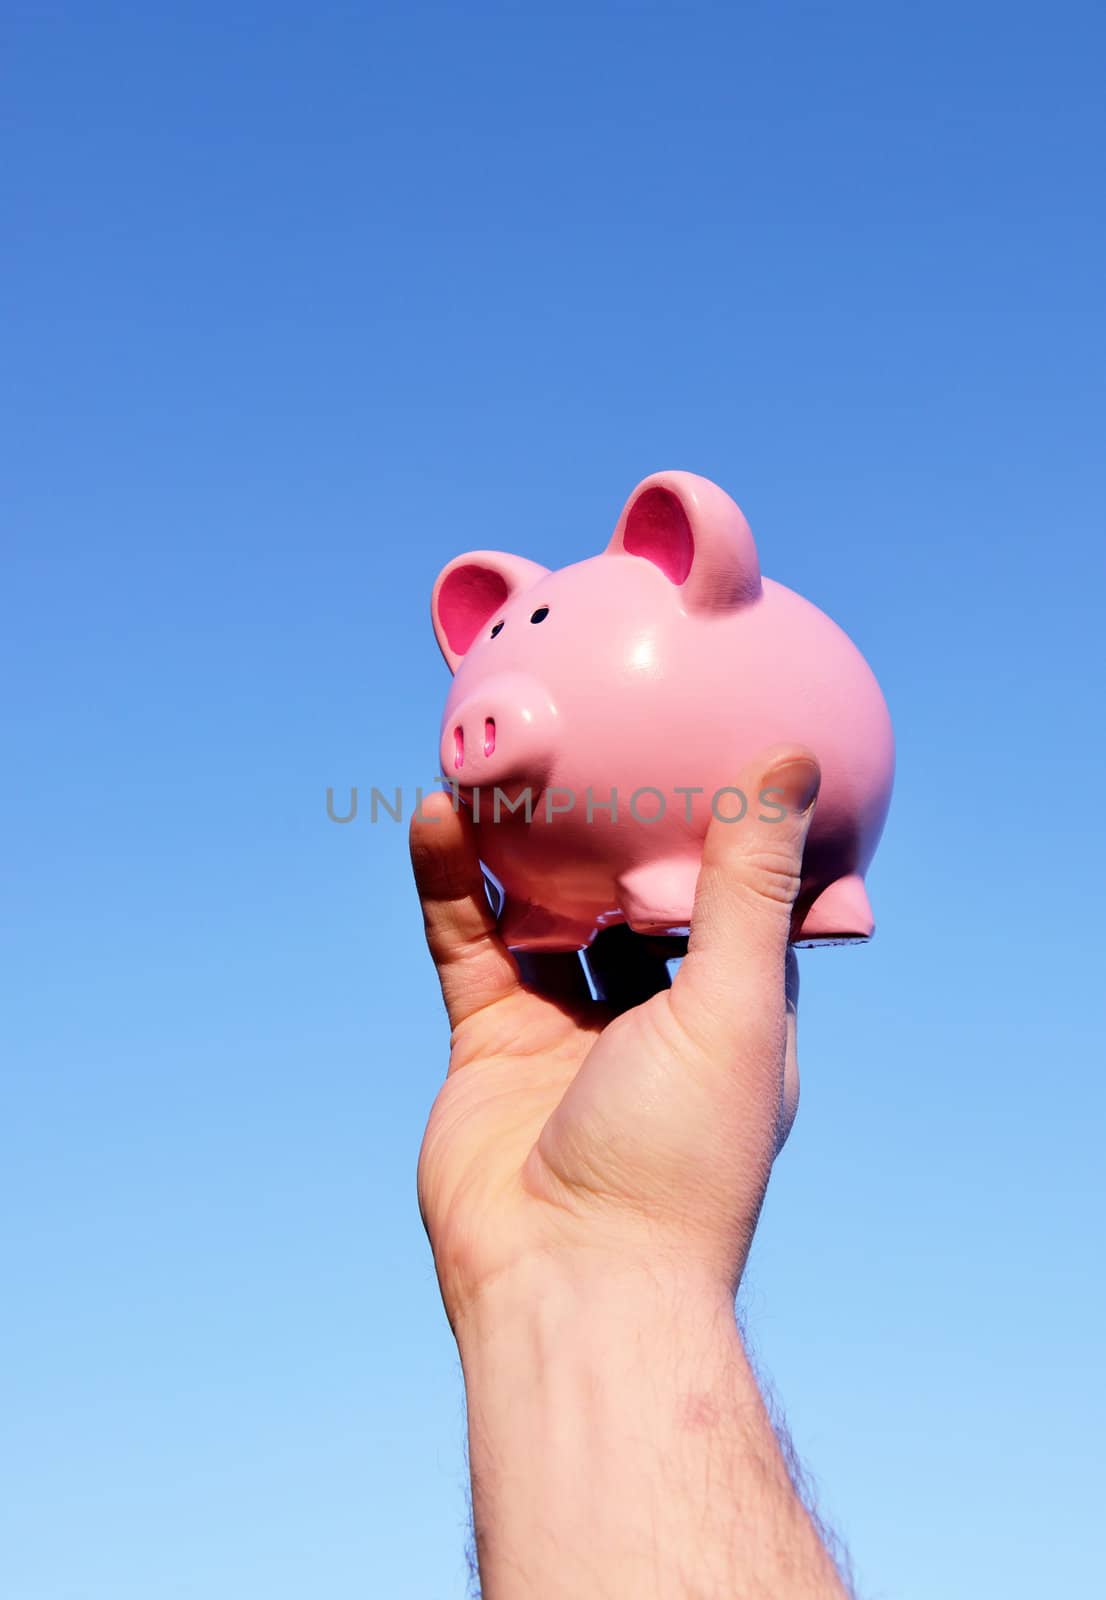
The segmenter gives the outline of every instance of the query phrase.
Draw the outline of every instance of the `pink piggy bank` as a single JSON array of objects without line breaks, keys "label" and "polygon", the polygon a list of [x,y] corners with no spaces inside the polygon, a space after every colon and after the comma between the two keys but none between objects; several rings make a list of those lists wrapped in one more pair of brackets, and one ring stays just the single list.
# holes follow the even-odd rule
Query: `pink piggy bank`
[{"label": "pink piggy bank", "polygon": [[808,840],[796,913],[796,944],[867,940],[874,926],[863,878],[881,834],[893,784],[894,746],[888,711],[874,675],[847,635],[820,610],[786,587],[761,576],[755,543],[741,510],[719,487],[699,476],[673,470],[647,477],[630,496],[605,552],[555,572],[519,556],[483,551],[458,556],[443,569],[433,589],[432,614],[437,640],[455,677],[446,703],[440,741],[441,771],[478,823],[481,860],[501,891],[500,928],[508,946],[521,952],[585,949],[600,929],[619,922],[650,935],[687,933],[705,832],[714,813],[738,823],[744,814],[782,817],[782,809],[733,787],[744,763],[774,742],[797,741],[813,749],[822,766],[822,784]]}]

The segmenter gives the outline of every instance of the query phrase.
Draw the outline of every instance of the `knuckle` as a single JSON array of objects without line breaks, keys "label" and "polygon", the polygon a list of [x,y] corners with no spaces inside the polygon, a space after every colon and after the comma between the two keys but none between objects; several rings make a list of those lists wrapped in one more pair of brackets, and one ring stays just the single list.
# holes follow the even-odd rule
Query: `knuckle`
[{"label": "knuckle", "polygon": [[742,864],[742,879],[757,898],[787,908],[793,905],[799,890],[801,879],[800,863],[794,852],[782,847],[759,843],[747,854]]}]

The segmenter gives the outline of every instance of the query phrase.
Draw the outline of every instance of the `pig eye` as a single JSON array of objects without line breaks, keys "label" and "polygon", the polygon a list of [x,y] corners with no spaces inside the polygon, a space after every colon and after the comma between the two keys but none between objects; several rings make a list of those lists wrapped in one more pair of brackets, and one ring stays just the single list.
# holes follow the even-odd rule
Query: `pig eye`
[{"label": "pig eye", "polygon": [[545,620],[549,613],[549,606],[541,606],[532,613],[530,620],[532,624],[538,624]]},{"label": "pig eye", "polygon": [[493,638],[497,636],[504,626],[504,621],[500,619],[492,628],[490,632],[490,637]]}]

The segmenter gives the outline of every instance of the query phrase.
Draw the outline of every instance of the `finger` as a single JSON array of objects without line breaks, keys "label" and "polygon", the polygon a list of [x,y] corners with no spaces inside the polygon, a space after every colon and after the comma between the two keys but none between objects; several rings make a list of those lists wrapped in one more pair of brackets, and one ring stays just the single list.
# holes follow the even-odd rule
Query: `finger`
[{"label": "finger", "polygon": [[716,816],[707,832],[693,911],[688,953],[672,989],[673,1010],[686,1029],[713,1058],[727,1060],[737,1048],[783,1042],[785,1019],[785,963],[793,904],[800,884],[803,850],[820,781],[818,762],[804,746],[779,746],[748,766],[736,784],[746,802],[743,812],[734,796],[731,822]]},{"label": "finger", "polygon": [[428,946],[437,970],[451,1026],[457,1027],[476,1011],[517,991],[521,985],[517,966],[499,936],[488,902],[470,818],[463,806],[455,810],[449,795],[440,791],[427,797],[411,821],[410,840],[412,866],[421,903]]},{"label": "finger", "polygon": [[639,1005],[670,985],[667,963],[669,941],[651,939],[634,933],[626,924],[620,924],[601,931],[585,954],[588,969],[600,997],[612,1011],[620,1013]]}]

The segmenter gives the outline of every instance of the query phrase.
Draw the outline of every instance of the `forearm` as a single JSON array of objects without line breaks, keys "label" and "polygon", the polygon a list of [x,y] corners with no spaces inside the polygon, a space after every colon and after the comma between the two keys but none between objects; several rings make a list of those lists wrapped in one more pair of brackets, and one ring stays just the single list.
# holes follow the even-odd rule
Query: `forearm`
[{"label": "forearm", "polygon": [[845,1593],[831,1561],[794,1489],[741,1342],[728,1293],[695,1281],[596,1261],[584,1266],[532,1265],[492,1284],[457,1328],[466,1382],[474,1520],[484,1600],[661,1600],[769,1600],[838,1600]]}]

